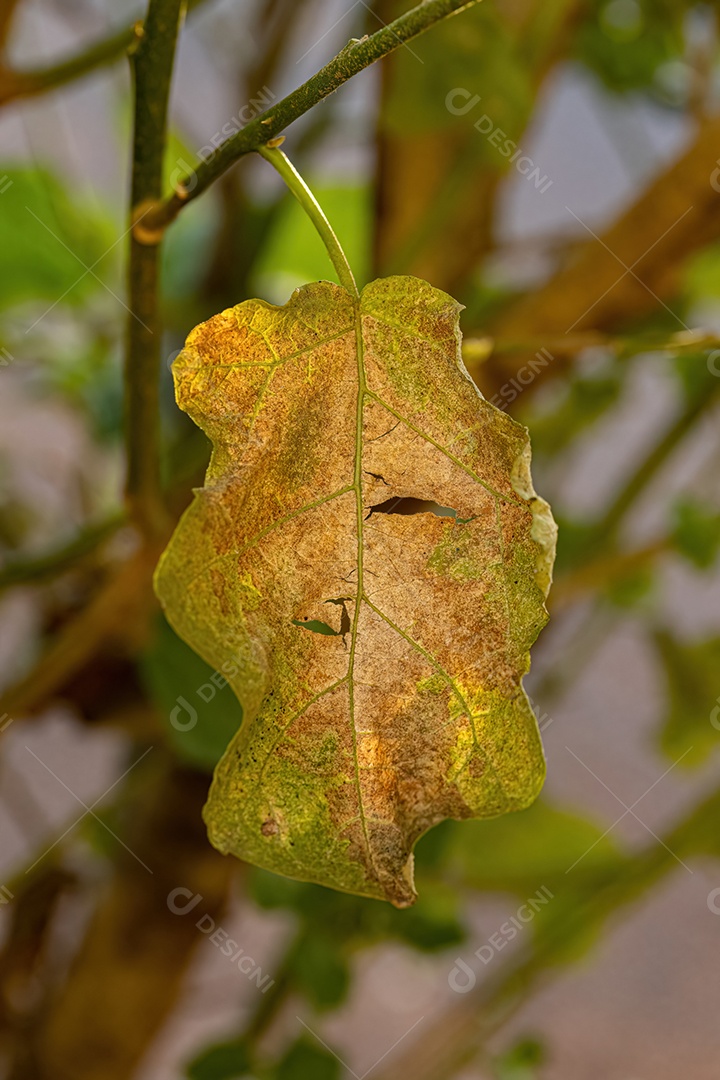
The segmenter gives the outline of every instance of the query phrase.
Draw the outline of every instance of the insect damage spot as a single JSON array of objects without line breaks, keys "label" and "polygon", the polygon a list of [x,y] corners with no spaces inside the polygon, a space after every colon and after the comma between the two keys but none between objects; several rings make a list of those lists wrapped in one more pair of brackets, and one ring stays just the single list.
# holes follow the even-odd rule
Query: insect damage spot
[{"label": "insect damage spot", "polygon": [[385,486],[389,486],[388,483],[382,475],[378,473],[372,472],[368,470],[364,470],[365,474],[370,476],[377,481],[382,482]]},{"label": "insect damage spot", "polygon": [[411,515],[423,513],[431,513],[439,517],[454,518],[458,524],[465,524],[474,518],[461,518],[454,509],[440,505],[436,502],[412,497],[389,498],[382,502],[371,506],[365,520],[378,513],[387,514]]},{"label": "insect damage spot", "polygon": [[335,629],[324,621],[306,618],[291,620],[292,624],[315,633],[327,636],[340,636],[344,638],[351,628],[351,619],[346,607],[346,601],[353,598],[345,597],[327,599],[324,603],[340,606],[342,609],[339,629]]},{"label": "insect damage spot", "polygon": [[311,632],[327,636],[340,636],[340,631],[335,630],[326,623],[319,620],[313,620],[307,619],[301,620],[293,619],[291,621],[293,625],[300,627]]}]

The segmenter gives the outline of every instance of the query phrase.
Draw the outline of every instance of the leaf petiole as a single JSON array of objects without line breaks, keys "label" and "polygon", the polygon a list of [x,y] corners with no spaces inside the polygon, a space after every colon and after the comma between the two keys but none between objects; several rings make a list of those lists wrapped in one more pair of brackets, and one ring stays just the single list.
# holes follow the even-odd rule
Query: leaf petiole
[{"label": "leaf petiole", "polygon": [[309,217],[319,234],[338,275],[341,285],[356,299],[359,295],[357,287],[350,265],[337,237],[325,214],[311,190],[284,153],[275,147],[267,145],[258,148],[257,152],[275,168]]}]

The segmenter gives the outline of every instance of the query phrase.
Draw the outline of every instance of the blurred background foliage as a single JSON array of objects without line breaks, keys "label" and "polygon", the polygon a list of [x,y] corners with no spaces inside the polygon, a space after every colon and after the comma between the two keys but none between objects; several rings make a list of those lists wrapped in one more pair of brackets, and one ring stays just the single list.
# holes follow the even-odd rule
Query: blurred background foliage
[{"label": "blurred background foliage", "polygon": [[[10,1080],[82,1080],[185,1076],[197,1080],[334,1080],[346,1074],[342,1059],[368,1063],[376,1078],[492,1077],[507,1080],[563,1076],[561,1037],[511,1025],[542,987],[590,956],[609,927],[689,862],[695,869],[692,913],[718,935],[706,898],[718,871],[720,644],[717,614],[720,531],[720,257],[718,4],[671,0],[488,0],[401,49],[305,117],[287,136],[290,155],[315,188],[361,282],[384,273],[417,273],[463,301],[466,362],[480,388],[531,429],[536,486],[551,502],[561,526],[551,626],[537,651],[529,687],[551,755],[548,792],[530,811],[493,821],[443,824],[421,840],[417,851],[419,902],[408,912],[231,864],[209,849],[199,815],[211,771],[242,716],[229,691],[162,621],[149,586],[156,553],[142,546],[122,511],[122,384],[130,86],[123,54],[137,9],[132,3],[6,1],[0,8],[0,387],[0,571],[3,762],[0,780],[5,890],[0,955],[0,1067]],[[167,497],[177,518],[204,474],[209,444],[173,403],[169,364],[194,324],[251,295],[282,303],[296,285],[333,274],[313,228],[260,161],[243,160],[183,214],[168,232],[163,258],[162,454]],[[197,149],[264,86],[280,97],[342,46],[407,8],[394,0],[352,5],[322,0],[195,3],[183,35],[197,41],[195,55],[180,56],[166,166],[168,185],[197,161]],[[562,786],[565,743],[586,732],[608,749],[603,780],[634,780],[635,799],[671,766],[687,778],[639,841],[612,827],[622,807],[582,799],[589,777]],[[402,1030],[363,1027],[362,966],[399,950],[431,968],[436,992],[422,1025],[380,1061]],[[205,1008],[190,977],[208,943],[193,917],[172,914],[165,899],[178,886],[203,897],[197,912],[226,927],[243,912],[244,942],[274,982],[262,995],[233,967],[227,1001]],[[563,212],[586,184],[577,115],[551,143],[567,152],[542,159],[542,131],[579,89],[589,96],[628,175],[595,216]],[[102,146],[116,145],[119,183],[110,182],[98,148],[76,162],[17,134],[49,100],[59,100],[68,126],[100,123],[88,102],[97,85],[103,92]],[[76,761],[75,783],[103,804],[70,829],[77,807],[46,804],[19,750],[27,741],[45,762],[44,724],[61,719],[55,762]],[[472,951],[543,886],[553,895],[512,949],[484,970]],[[543,164],[555,190],[544,195],[474,125],[482,116]],[[582,688],[607,645],[633,636],[629,660],[600,668],[616,692],[597,711]],[[653,680],[649,725],[617,704],[626,682],[631,702],[638,654]],[[468,994],[447,994],[447,976],[459,955],[474,969],[478,985]],[[107,735],[110,757],[93,788],[92,745]],[[208,107],[199,75],[218,65],[222,89]],[[458,87],[478,103],[461,115],[448,110],[447,95]],[[205,1020],[184,1030],[181,1005],[187,998]],[[624,1078],[622,1040],[605,1076]],[[574,1080],[598,1075],[589,1048]],[[77,82],[55,64],[80,56]],[[717,1075],[703,1058],[692,1069],[699,1080]],[[645,765],[627,749],[627,738],[641,741]],[[36,30],[41,23],[52,40],[41,55]],[[191,722],[172,724],[178,705]]]}]

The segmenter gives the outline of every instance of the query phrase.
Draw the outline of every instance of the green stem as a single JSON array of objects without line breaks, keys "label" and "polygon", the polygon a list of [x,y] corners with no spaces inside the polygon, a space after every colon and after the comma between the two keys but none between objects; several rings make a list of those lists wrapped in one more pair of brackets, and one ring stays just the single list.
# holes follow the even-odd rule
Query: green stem
[{"label": "green stem", "polygon": [[715,404],[720,386],[720,380],[709,378],[704,392],[698,392],[693,396],[677,419],[672,423],[660,440],[634,470],[600,520],[595,527],[595,534],[608,544],[610,537],[615,535],[627,512],[635,503],[639,495],[645,490],[678,445],[694,426],[701,415]]},{"label": "green stem", "polygon": [[131,196],[131,219],[136,223],[130,243],[129,278],[129,310],[125,380],[127,473],[126,494],[129,508],[138,525],[147,536],[160,536],[165,526],[160,467],[159,382],[162,327],[158,308],[159,292],[160,245],[155,238],[140,232],[138,226],[144,226],[144,210],[161,195],[163,161],[166,142],[167,110],[175,48],[184,6],[182,0],[150,0],[140,43],[132,58],[133,64],[135,112]]},{"label": "green stem", "polygon": [[221,175],[244,155],[256,151],[278,135],[290,124],[311,109],[359,72],[426,31],[436,23],[476,4],[480,0],[425,0],[376,32],[357,41],[353,40],[324,67],[303,84],[220,145],[213,155],[200,163],[192,175],[180,181],[175,193],[151,209],[144,222],[148,229],[160,230],[166,227],[188,203],[203,193]]},{"label": "green stem", "polygon": [[346,256],[335,233],[319,203],[306,183],[284,153],[277,148],[262,146],[256,151],[274,167],[313,223],[325,246],[338,275],[340,283],[351,295],[357,298],[359,294],[353,274]]}]

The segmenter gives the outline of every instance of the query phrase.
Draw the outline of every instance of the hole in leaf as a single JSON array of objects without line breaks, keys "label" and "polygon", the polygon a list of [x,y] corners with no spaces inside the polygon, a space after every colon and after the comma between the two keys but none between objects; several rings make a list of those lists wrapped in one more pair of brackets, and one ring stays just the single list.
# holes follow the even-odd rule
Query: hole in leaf
[{"label": "hole in leaf", "polygon": [[339,635],[344,636],[351,631],[351,619],[346,607],[346,600],[353,599],[348,597],[340,597],[333,599],[329,599],[325,602],[330,604],[339,605],[342,607],[341,621]]},{"label": "hole in leaf", "polygon": [[313,632],[326,636],[341,636],[343,637],[351,631],[351,619],[346,607],[346,601],[353,598],[347,597],[326,599],[325,603],[341,606],[342,610],[340,626],[340,630],[335,630],[326,623],[320,620],[312,619],[295,619],[291,620],[292,624]]},{"label": "hole in leaf", "polygon": [[365,520],[369,518],[376,513],[407,515],[423,513],[431,513],[439,517],[454,518],[460,525],[474,519],[470,518],[460,518],[456,510],[442,506],[435,502],[412,497],[388,498],[381,503],[371,506]]},{"label": "hole in leaf", "polygon": [[336,631],[326,623],[319,620],[301,620],[293,619],[291,621],[293,625],[306,629],[306,630],[326,636],[340,636],[340,631]]}]

